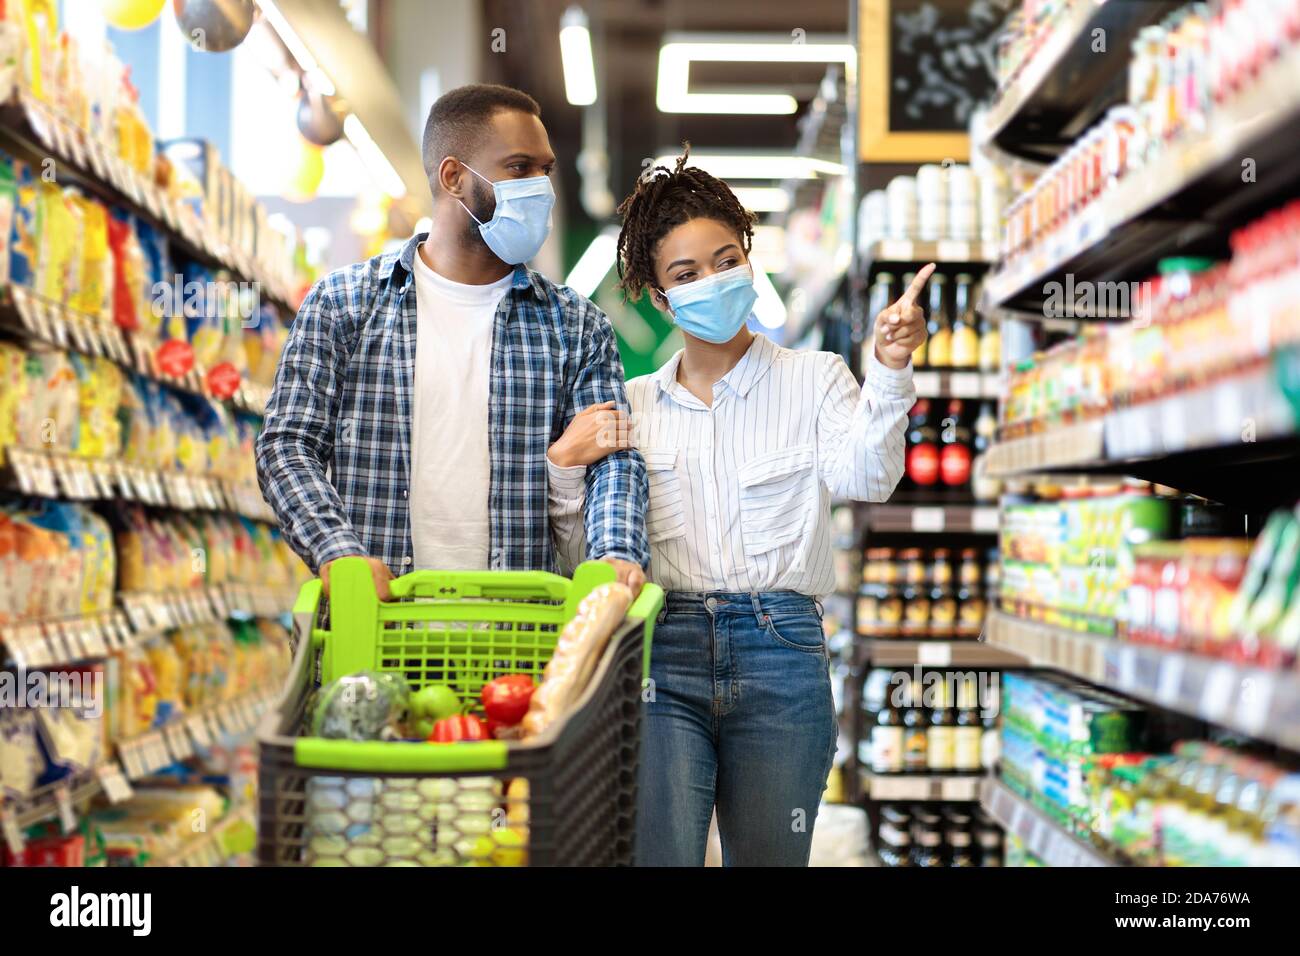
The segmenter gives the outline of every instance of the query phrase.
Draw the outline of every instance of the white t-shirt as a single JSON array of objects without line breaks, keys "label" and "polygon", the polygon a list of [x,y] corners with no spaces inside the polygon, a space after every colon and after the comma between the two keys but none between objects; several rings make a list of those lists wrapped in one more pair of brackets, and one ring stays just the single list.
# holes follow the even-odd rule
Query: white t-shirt
[{"label": "white t-shirt", "polygon": [[513,274],[489,285],[465,285],[436,274],[416,251],[414,273],[417,302],[417,333],[411,451],[412,473],[409,500],[415,569],[481,570],[489,567],[490,533],[488,506],[490,474],[488,419],[492,332],[496,306],[511,286]]}]

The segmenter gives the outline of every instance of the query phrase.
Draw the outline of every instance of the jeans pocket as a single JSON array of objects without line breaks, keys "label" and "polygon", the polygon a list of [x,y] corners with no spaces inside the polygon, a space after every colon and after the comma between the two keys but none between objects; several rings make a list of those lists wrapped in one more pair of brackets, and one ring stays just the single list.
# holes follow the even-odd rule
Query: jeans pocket
[{"label": "jeans pocket", "polygon": [[821,623],[815,612],[805,614],[767,615],[765,632],[778,643],[786,647],[806,653],[822,654],[825,648],[825,634]]}]

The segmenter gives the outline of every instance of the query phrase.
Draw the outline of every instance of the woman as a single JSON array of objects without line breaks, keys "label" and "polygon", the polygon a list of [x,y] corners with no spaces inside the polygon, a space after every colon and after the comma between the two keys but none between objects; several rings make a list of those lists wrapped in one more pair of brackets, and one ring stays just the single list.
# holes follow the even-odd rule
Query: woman
[{"label": "woman", "polygon": [[[653,639],[650,692],[642,747],[637,845],[638,862],[649,865],[702,865],[715,806],[725,865],[807,865],[814,821],[834,754],[837,733],[819,599],[834,588],[829,517],[831,499],[887,500],[903,473],[905,420],[914,400],[909,356],[925,339],[923,316],[914,302],[934,267],[923,268],[900,300],[876,318],[874,347],[861,389],[839,355],[783,349],[747,327],[756,296],[748,257],[754,219],[725,184],[687,163],[684,154],[673,169],[654,168],[619,208],[624,223],[618,242],[620,285],[632,301],[647,293],[683,332],[684,347],[657,372],[628,382],[633,444],[642,452],[650,475],[647,526],[651,547],[650,577],[669,593]],[[624,443],[609,439],[610,426],[624,423],[604,405],[581,415],[549,450],[552,508],[561,550],[573,558],[585,465]]]}]

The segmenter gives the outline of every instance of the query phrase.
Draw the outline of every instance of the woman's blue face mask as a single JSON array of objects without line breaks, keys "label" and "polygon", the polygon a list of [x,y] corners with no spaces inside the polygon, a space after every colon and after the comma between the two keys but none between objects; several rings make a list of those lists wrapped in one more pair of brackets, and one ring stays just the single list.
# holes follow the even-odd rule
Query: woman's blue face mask
[{"label": "woman's blue face mask", "polygon": [[751,266],[746,264],[660,292],[667,301],[675,323],[684,331],[699,339],[716,344],[728,342],[737,334],[750,316],[757,298]]}]

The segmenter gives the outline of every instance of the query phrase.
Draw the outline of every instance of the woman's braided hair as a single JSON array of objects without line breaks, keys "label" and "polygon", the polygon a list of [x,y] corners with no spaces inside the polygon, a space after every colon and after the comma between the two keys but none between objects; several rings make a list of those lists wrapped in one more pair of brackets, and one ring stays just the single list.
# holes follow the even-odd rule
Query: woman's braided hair
[{"label": "woman's braided hair", "polygon": [[698,167],[687,167],[690,145],[683,142],[683,154],[678,158],[672,171],[663,166],[656,166],[639,177],[635,189],[616,209],[624,219],[617,243],[617,261],[619,284],[628,299],[636,302],[644,290],[655,286],[654,253],[659,243],[671,230],[684,223],[699,218],[713,219],[731,227],[740,238],[743,249],[747,256],[751,248],[756,216],[744,208],[727,185]]}]

